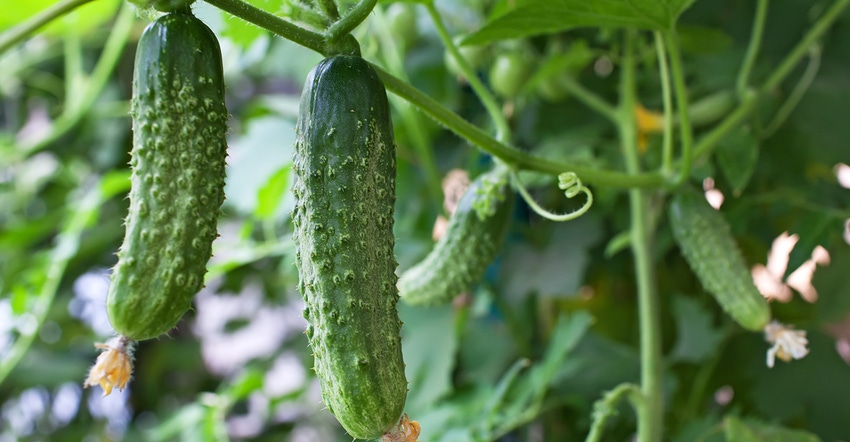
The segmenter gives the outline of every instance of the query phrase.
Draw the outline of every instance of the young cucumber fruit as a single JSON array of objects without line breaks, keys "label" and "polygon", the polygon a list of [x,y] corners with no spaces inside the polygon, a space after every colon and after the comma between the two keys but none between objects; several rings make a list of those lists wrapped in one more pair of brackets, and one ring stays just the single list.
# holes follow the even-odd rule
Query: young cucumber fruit
[{"label": "young cucumber fruit", "polygon": [[768,303],[755,286],[750,273],[730,231],[729,226],[722,214],[710,206],[703,195],[696,192],[689,191],[674,195],[669,207],[669,219],[675,239],[683,255],[705,289],[712,294],[726,312],[744,328],[755,331],[762,331],[771,319],[771,313]]},{"label": "young cucumber fruit", "polygon": [[139,41],[134,69],[132,111],[134,137],[131,163],[132,171],[129,214],[126,219],[126,232],[113,273],[107,300],[108,316],[116,332],[134,341],[158,337],[172,329],[190,306],[193,297],[202,287],[212,243],[217,236],[216,225],[224,195],[227,120],[221,54],[217,39],[209,28],[189,13],[171,13],[160,18],[146,28]]},{"label": "young cucumber fruit", "polygon": [[513,211],[514,196],[508,184],[507,169],[499,167],[477,178],[463,195],[445,233],[439,240],[431,252],[419,263],[403,273],[399,281],[400,297],[406,302],[413,305],[432,306],[446,304],[459,294],[465,291],[482,278],[487,268],[496,256],[507,233]]},{"label": "young cucumber fruit", "polygon": [[405,404],[407,389],[400,339],[400,322],[396,308],[398,298],[393,228],[396,168],[393,132],[385,89],[373,68],[359,56],[339,55],[321,61],[309,74],[302,95],[293,168],[297,176],[293,190],[296,200],[293,213],[296,260],[300,278],[299,289],[307,303],[303,314],[308,322],[307,334],[315,357],[315,371],[320,382],[324,403],[351,436],[360,439],[374,439],[391,430],[399,421]]}]

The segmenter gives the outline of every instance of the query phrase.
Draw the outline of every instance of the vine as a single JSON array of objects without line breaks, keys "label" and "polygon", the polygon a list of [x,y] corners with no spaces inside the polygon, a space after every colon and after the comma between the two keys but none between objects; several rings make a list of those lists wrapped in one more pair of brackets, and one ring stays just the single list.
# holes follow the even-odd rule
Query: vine
[{"label": "vine", "polygon": [[593,196],[591,191],[585,186],[574,172],[565,172],[557,176],[559,180],[558,187],[564,191],[566,198],[571,199],[581,193],[586,194],[586,201],[581,207],[572,212],[561,214],[555,214],[550,212],[538,205],[534,199],[529,194],[516,172],[512,170],[511,175],[513,181],[517,189],[525,201],[534,212],[548,220],[559,222],[574,220],[587,212],[591,207],[593,203]]}]

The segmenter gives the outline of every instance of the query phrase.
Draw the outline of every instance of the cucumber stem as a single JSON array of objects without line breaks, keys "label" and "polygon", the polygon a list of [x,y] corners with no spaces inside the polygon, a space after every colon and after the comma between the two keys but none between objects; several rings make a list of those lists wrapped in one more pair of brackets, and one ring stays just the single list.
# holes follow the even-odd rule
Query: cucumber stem
[{"label": "cucumber stem", "polygon": [[[653,234],[648,218],[649,210],[646,191],[633,187],[629,192],[631,223],[631,246],[634,257],[637,285],[641,362],[641,390],[645,401],[634,403],[638,417],[638,441],[643,442],[653,442],[662,440],[663,422],[662,360],[659,303],[652,258],[653,242]],[[620,119],[619,130],[627,172],[638,175],[640,171],[635,115],[634,110],[637,104],[636,89],[636,75],[635,44],[638,38],[636,31],[631,29],[625,33],[620,90]]]},{"label": "cucumber stem", "polygon": [[220,9],[244,20],[317,52],[323,55],[326,54],[325,40],[324,36],[300,27],[241,0],[206,0],[206,2]]},{"label": "cucumber stem", "polygon": [[758,0],[756,11],[754,18],[750,41],[746,50],[745,57],[738,74],[736,82],[736,92],[739,99],[743,99],[746,95],[748,87],[749,78],[760,48],[768,9],[768,0]]},{"label": "cucumber stem", "polygon": [[340,40],[352,31],[369,16],[377,3],[377,0],[361,0],[338,21],[333,24],[326,30],[325,35],[330,44]]}]

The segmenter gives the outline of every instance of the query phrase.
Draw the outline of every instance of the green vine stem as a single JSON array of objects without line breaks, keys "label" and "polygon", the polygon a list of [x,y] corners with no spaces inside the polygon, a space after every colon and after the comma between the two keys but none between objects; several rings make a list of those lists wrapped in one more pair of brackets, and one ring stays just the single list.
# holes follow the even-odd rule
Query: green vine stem
[{"label": "green vine stem", "polygon": [[566,198],[570,199],[581,193],[586,194],[586,201],[578,210],[564,214],[555,214],[550,212],[538,205],[528,192],[515,171],[511,170],[510,175],[523,199],[535,213],[550,221],[561,222],[573,220],[583,215],[589,210],[593,203],[593,196],[591,191],[584,185],[576,174],[572,172],[566,172],[559,175],[559,182],[558,187],[565,191]]},{"label": "green vine stem", "polygon": [[[32,155],[46,148],[76,126],[93,107],[94,103],[106,85],[113,71],[119,60],[129,38],[136,17],[129,4],[124,4],[121,9],[110,33],[100,57],[90,77],[78,99],[72,99],[54,123],[48,135],[32,144],[27,146],[22,146],[21,151],[28,155]],[[76,89],[76,83],[71,83],[72,87]],[[72,97],[77,95],[69,92]]]},{"label": "green vine stem", "polygon": [[608,392],[594,404],[593,419],[591,428],[585,442],[598,442],[601,440],[605,425],[609,419],[617,413],[617,405],[624,399],[628,399],[634,409],[640,409],[645,408],[645,400],[639,387],[633,384],[621,384]]},{"label": "green vine stem", "polygon": [[204,0],[209,4],[242,19],[321,54],[326,55],[325,39],[323,35],[302,28],[252,5],[242,0]]},{"label": "green vine stem", "polygon": [[777,111],[772,119],[759,135],[762,138],[770,137],[787,119],[799,103],[809,88],[816,77],[819,70],[821,57],[821,50],[819,44],[814,44],[809,51],[809,62],[803,74],[785,101]]},{"label": "green vine stem", "polygon": [[[653,236],[648,218],[649,206],[646,191],[633,187],[629,192],[631,223],[631,247],[634,255],[638,302],[640,337],[641,367],[641,389],[645,401],[637,407],[638,423],[638,440],[642,442],[653,442],[662,440],[663,420],[662,362],[661,349],[660,317],[655,277],[653,270],[652,250]],[[620,118],[619,128],[626,168],[629,173],[636,174],[640,172],[635,115],[634,110],[637,103],[636,92],[636,61],[634,56],[637,33],[633,29],[625,32],[620,90],[621,100],[619,104]]]},{"label": "green vine stem", "polygon": [[751,37],[746,51],[744,60],[739,71],[736,82],[736,92],[740,100],[743,99],[746,93],[748,86],[750,74],[755,64],[761,44],[768,8],[768,0],[758,0],[756,11],[753,22]]},{"label": "green vine stem", "polygon": [[477,127],[464,120],[435,100],[401,80],[389,74],[378,66],[373,66],[388,90],[412,103],[429,116],[462,138],[492,154],[515,168],[527,169],[556,175],[568,170],[582,176],[584,181],[615,187],[658,187],[664,185],[664,179],[660,174],[654,173],[631,174],[614,171],[600,170],[551,160],[528,154],[496,140]]},{"label": "green vine stem", "polygon": [[699,157],[710,153],[721,139],[730,132],[738,127],[754,110],[759,98],[772,92],[790,73],[803,57],[807,55],[809,50],[840,16],[850,3],[850,0],[836,0],[821,16],[809,31],[783,60],[756,92],[749,91],[745,93],[740,105],[717,126],[696,143],[694,150],[694,156]]},{"label": "green vine stem", "polygon": [[85,76],[83,67],[82,56],[83,51],[80,36],[76,29],[72,26],[67,26],[65,32],[63,43],[64,77],[64,92],[63,113],[72,113],[80,107],[82,95],[85,89]]},{"label": "green vine stem", "polygon": [[328,28],[325,33],[327,40],[331,43],[339,41],[346,36],[368,17],[377,3],[377,0],[361,0],[340,19]]},{"label": "green vine stem", "polygon": [[35,15],[24,22],[0,35],[0,54],[2,54],[14,46],[27,38],[33,33],[56,18],[60,17],[93,0],[63,0],[59,2]]},{"label": "green vine stem", "polygon": [[681,158],[679,162],[679,172],[673,184],[677,186],[686,181],[690,175],[692,161],[693,143],[693,131],[688,110],[689,108],[687,88],[684,77],[684,70],[682,66],[681,53],[678,42],[678,36],[673,32],[667,32],[664,39],[669,53],[673,84],[676,94],[676,101],[679,118],[679,128],[681,147]]},{"label": "green vine stem", "polygon": [[664,126],[662,144],[662,173],[666,175],[672,171],[673,158],[673,147],[672,132],[673,126],[673,114],[672,95],[670,83],[670,75],[667,60],[667,52],[665,47],[663,33],[656,31],[654,34],[654,39],[656,46],[662,93],[664,120]]},{"label": "green vine stem", "polygon": [[496,141],[505,142],[512,139],[511,129],[494,96],[484,85],[460,52],[449,34],[441,16],[435,6],[433,1],[428,1],[425,5],[440,37],[445,47],[449,52],[457,64],[470,86],[481,101],[494,124],[496,128]]}]

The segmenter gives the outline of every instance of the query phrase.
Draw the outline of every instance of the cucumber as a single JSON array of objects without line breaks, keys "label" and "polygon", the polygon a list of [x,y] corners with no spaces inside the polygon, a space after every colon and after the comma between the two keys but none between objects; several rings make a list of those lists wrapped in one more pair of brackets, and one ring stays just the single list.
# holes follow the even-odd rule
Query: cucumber
[{"label": "cucumber", "polygon": [[384,86],[371,66],[359,56],[338,55],[323,60],[309,74],[303,91],[298,122],[293,169],[296,176],[293,192],[296,198],[293,214],[296,261],[300,277],[299,289],[305,300],[304,316],[308,322],[307,335],[315,357],[315,372],[320,382],[324,404],[351,436],[361,439],[375,439],[397,427],[405,404],[407,389],[400,337],[401,322],[396,309],[398,298],[393,228],[396,171],[395,148],[389,107]]},{"label": "cucumber", "polygon": [[131,165],[132,169],[129,213],[125,221],[126,232],[111,279],[107,301],[109,319],[116,332],[134,341],[156,338],[172,329],[188,309],[194,296],[202,287],[212,243],[217,236],[216,225],[224,195],[227,120],[228,115],[224,102],[224,86],[221,53],[217,39],[210,29],[191,14],[181,12],[164,15],[145,29],[138,43],[133,81],[132,120],[134,135]]},{"label": "cucumber", "polygon": [[706,290],[711,293],[725,311],[744,328],[755,331],[762,331],[771,319],[771,313],[768,303],[755,286],[750,272],[731,233],[730,228],[722,214],[710,206],[702,194],[691,191],[675,194],[669,206],[669,218],[673,234],[682,254]]},{"label": "cucumber", "polygon": [[457,295],[467,290],[484,276],[485,271],[498,253],[507,233],[513,211],[514,196],[508,185],[507,169],[500,167],[481,176],[474,181],[461,199],[455,212],[451,218],[446,231],[429,254],[419,263],[404,272],[399,281],[399,288],[402,300],[412,305],[434,306],[448,303]]}]

